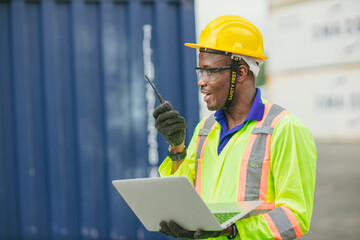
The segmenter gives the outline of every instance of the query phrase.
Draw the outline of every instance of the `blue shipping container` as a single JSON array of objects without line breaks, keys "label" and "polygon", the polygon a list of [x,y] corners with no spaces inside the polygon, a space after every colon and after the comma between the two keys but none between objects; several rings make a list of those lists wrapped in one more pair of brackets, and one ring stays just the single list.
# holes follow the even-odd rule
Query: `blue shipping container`
[{"label": "blue shipping container", "polygon": [[111,180],[155,176],[159,164],[166,155],[167,143],[157,134],[151,113],[158,101],[142,75],[147,74],[154,82],[165,99],[171,101],[176,109],[186,118],[188,125],[187,136],[191,136],[198,119],[198,104],[196,78],[193,68],[196,64],[195,50],[184,47],[183,42],[195,42],[194,2],[190,0],[106,0],[100,1],[88,0],[59,1],[52,0],[36,1],[15,0],[0,2],[0,239],[166,239],[161,234],[147,232],[111,184]]}]

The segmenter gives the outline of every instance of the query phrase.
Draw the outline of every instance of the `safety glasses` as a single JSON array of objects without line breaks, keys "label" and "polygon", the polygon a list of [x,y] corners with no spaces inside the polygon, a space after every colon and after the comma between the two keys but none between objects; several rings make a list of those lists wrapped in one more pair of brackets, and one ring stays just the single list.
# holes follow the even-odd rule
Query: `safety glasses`
[{"label": "safety glasses", "polygon": [[207,68],[195,67],[195,70],[197,74],[199,79],[202,78],[206,81],[209,82],[210,82],[214,81],[218,79],[220,75],[220,71],[228,69],[231,69],[231,66],[221,66],[223,67],[211,68]]}]

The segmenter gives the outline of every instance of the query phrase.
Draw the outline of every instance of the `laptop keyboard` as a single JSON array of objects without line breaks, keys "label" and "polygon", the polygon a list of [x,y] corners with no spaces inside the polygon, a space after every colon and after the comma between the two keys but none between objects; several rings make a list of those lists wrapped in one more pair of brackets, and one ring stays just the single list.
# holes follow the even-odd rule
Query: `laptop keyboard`
[{"label": "laptop keyboard", "polygon": [[213,213],[215,217],[221,225],[223,223],[234,216],[240,213],[238,212],[231,212],[227,213]]}]

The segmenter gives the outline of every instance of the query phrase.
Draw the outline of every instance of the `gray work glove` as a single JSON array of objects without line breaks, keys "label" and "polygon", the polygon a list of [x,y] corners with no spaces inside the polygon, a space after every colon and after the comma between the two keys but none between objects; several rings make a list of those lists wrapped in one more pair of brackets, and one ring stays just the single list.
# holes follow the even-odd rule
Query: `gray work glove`
[{"label": "gray work glove", "polygon": [[193,231],[189,231],[184,229],[175,222],[173,221],[165,222],[167,221],[161,221],[160,224],[160,228],[159,232],[165,235],[175,238],[196,239],[203,239],[219,237],[221,235],[222,231],[205,231],[201,230]]},{"label": "gray work glove", "polygon": [[166,102],[161,104],[154,110],[153,115],[155,119],[155,127],[165,139],[171,146],[177,146],[181,144],[185,139],[186,133],[185,131],[187,126],[183,117],[179,116],[179,112],[176,111],[169,102]]}]

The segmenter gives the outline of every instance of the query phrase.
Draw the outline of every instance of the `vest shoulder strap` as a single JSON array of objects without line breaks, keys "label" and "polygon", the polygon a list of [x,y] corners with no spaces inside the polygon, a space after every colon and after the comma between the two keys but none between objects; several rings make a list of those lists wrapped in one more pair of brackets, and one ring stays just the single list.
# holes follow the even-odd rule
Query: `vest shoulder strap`
[{"label": "vest shoulder strap", "polygon": [[198,137],[196,153],[196,158],[198,159],[202,158],[203,150],[203,149],[205,146],[205,144],[204,144],[208,134],[211,132],[214,126],[216,120],[214,114],[210,114],[204,122],[201,129],[199,130]]},{"label": "vest shoulder strap", "polygon": [[270,103],[269,102],[265,105],[268,109],[265,108],[265,112],[262,120],[255,127],[252,132],[257,134],[260,133],[268,134],[272,134],[275,127],[279,120],[285,115],[286,115],[287,111],[279,105]]},{"label": "vest shoulder strap", "polygon": [[203,123],[200,130],[199,129],[198,137],[196,145],[197,146],[196,150],[195,171],[195,175],[194,186],[198,194],[201,196],[201,162],[200,162],[202,158],[206,143],[206,139],[208,135],[214,127],[216,122],[214,114],[212,114],[207,117]]},{"label": "vest shoulder strap", "polygon": [[240,175],[238,197],[238,201],[259,200],[266,200],[268,181],[269,164],[271,147],[271,139],[274,129],[281,118],[285,116],[288,112],[283,108],[278,105],[268,102],[266,104],[263,119],[257,122],[253,130],[244,152],[242,159],[240,170]]}]

